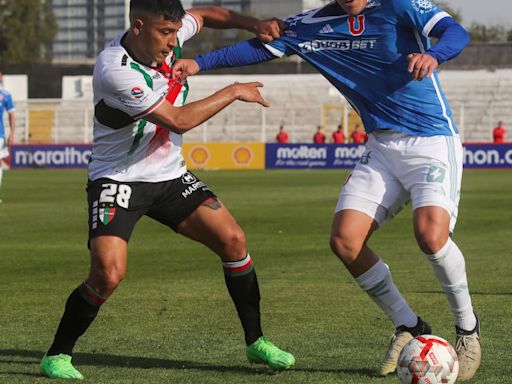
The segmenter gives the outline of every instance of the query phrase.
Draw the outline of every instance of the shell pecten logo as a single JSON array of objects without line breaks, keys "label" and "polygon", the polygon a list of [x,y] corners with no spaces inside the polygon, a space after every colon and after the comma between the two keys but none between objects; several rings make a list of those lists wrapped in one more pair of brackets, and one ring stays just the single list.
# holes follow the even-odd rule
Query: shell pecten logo
[{"label": "shell pecten logo", "polygon": [[239,146],[234,148],[233,153],[233,159],[237,165],[249,165],[253,157],[253,154],[251,149],[245,146]]},{"label": "shell pecten logo", "polygon": [[210,157],[210,156],[209,152],[207,148],[203,146],[194,146],[190,151],[190,158],[194,164],[200,166],[205,165],[208,161]]}]

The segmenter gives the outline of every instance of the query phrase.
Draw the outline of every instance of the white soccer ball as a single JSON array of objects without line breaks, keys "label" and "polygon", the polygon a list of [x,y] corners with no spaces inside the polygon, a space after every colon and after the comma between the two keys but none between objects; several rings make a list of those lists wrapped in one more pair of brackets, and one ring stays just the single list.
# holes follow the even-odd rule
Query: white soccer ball
[{"label": "white soccer ball", "polygon": [[452,346],[445,340],[437,336],[429,335],[422,335],[414,338],[405,345],[399,356],[397,366],[397,376],[402,384],[452,384],[456,381],[459,369],[459,364],[456,352]]}]

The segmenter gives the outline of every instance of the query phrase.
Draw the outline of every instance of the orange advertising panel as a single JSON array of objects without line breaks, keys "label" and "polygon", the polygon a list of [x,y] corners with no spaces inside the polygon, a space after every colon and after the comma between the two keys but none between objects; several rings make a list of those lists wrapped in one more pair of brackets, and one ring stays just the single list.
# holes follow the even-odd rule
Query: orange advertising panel
[{"label": "orange advertising panel", "polygon": [[249,169],[259,170],[264,169],[265,163],[265,149],[264,144],[260,143],[188,143],[183,145],[183,154],[187,163],[188,169],[194,170],[198,169],[213,170],[226,170]]}]

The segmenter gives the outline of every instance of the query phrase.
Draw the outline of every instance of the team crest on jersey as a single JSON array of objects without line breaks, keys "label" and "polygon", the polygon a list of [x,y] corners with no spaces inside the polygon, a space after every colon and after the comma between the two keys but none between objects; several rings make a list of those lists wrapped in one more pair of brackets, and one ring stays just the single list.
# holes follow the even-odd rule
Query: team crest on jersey
[{"label": "team crest on jersey", "polygon": [[432,11],[436,9],[438,7],[429,0],[411,0],[412,7],[419,13],[422,14]]},{"label": "team crest on jersey", "polygon": [[365,16],[363,15],[359,15],[356,17],[349,17],[348,20],[349,29],[350,33],[354,36],[359,36],[364,33],[365,27]]},{"label": "team crest on jersey", "polygon": [[109,204],[99,208],[98,215],[99,219],[104,225],[108,225],[114,218],[115,217],[116,209],[113,204]]},{"label": "team crest on jersey", "polygon": [[144,95],[144,90],[139,87],[135,87],[131,89],[131,94],[136,100],[141,99]]}]

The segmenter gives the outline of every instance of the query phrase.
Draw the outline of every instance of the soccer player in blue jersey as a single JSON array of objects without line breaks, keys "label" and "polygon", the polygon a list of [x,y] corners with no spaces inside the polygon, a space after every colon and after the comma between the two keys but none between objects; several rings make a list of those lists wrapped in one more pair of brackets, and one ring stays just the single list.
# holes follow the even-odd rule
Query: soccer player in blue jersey
[{"label": "soccer player in blue jersey", "polygon": [[[12,145],[14,141],[15,125],[15,107],[10,93],[3,89],[3,76],[0,71],[0,188],[2,184],[3,172],[3,159],[9,156],[8,148]],[[4,111],[8,112],[8,117],[10,128],[10,133],[6,141],[5,130],[3,120]],[[2,201],[0,198],[0,204]]]},{"label": "soccer player in blue jersey", "polygon": [[[451,16],[429,0],[338,0],[323,7],[287,19],[284,36],[265,45],[254,39],[174,65],[175,76],[182,77],[203,70],[257,63],[283,56],[296,54],[311,64],[343,94],[359,114],[369,135],[366,152],[341,191],[332,225],[331,247],[363,290],[369,295],[393,322],[396,328],[387,353],[379,369],[379,374],[383,376],[395,371],[399,353],[407,342],[416,335],[432,332],[429,326],[411,309],[394,284],[389,268],[366,244],[377,228],[394,215],[410,200],[414,211],[413,225],[417,243],[430,262],[446,296],[455,319],[456,347],[460,363],[459,381],[470,379],[478,369],[480,362],[479,320],[474,313],[468,288],[464,256],[451,238],[457,217],[462,168],[462,145],[447,101],[441,89],[436,71],[438,65],[458,55],[469,42],[469,35]],[[438,42],[431,47],[430,37],[438,38]]]}]

